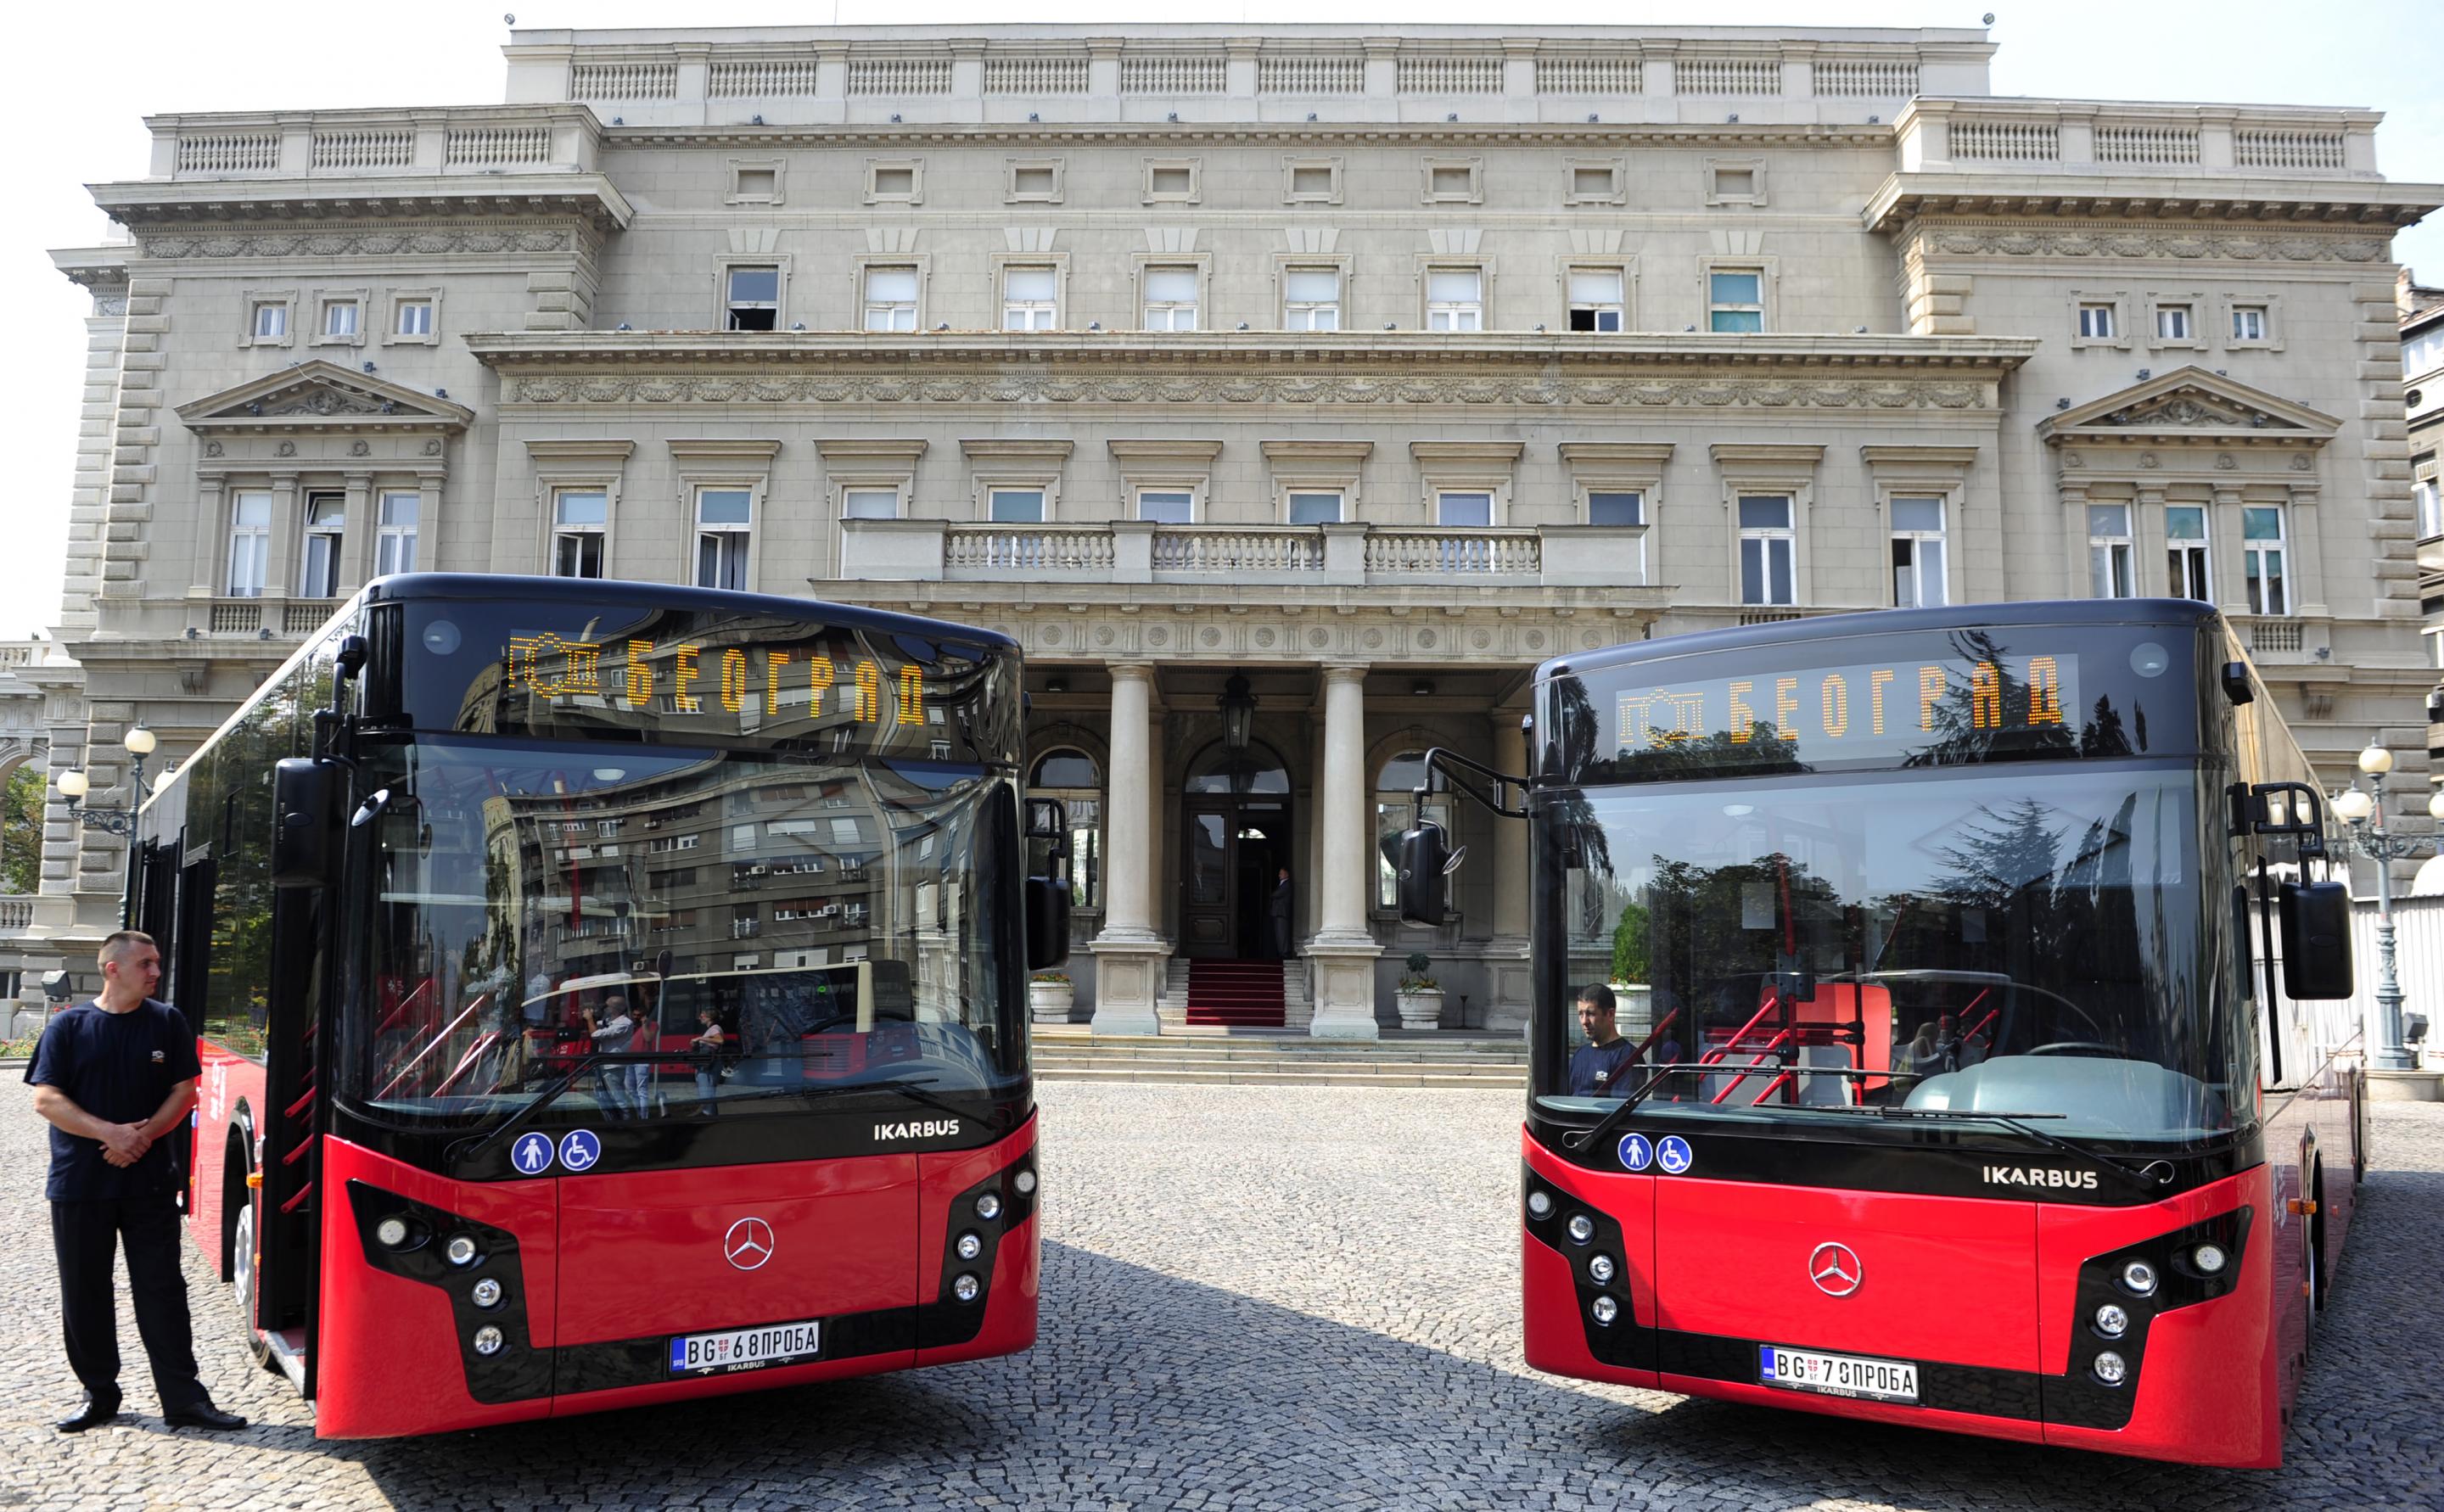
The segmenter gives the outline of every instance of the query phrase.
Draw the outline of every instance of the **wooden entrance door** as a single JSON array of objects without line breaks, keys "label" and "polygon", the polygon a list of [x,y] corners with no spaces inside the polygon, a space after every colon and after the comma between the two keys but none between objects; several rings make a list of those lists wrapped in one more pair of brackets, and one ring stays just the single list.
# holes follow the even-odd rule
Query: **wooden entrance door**
[{"label": "wooden entrance door", "polygon": [[1180,921],[1182,952],[1192,959],[1268,959],[1279,956],[1270,922],[1269,900],[1279,871],[1291,854],[1290,808],[1287,800],[1193,795],[1184,800]]}]

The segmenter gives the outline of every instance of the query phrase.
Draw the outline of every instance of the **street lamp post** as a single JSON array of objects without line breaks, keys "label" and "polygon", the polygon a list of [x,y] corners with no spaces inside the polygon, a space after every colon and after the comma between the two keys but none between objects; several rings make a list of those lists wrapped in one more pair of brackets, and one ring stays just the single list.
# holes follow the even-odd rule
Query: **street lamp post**
[{"label": "street lamp post", "polygon": [[124,807],[84,806],[83,802],[90,791],[90,778],[82,768],[61,773],[57,787],[84,829],[114,835],[127,841],[122,894],[121,928],[132,928],[135,894],[134,883],[136,848],[134,840],[137,814],[145,794],[144,776],[145,760],[157,748],[157,735],[140,724],[128,729],[122,742],[133,759],[130,802]]},{"label": "street lamp post", "polygon": [[[2414,1071],[2416,1063],[2401,1039],[2403,996],[2398,978],[2390,870],[2392,861],[2409,857],[2435,843],[2431,839],[2394,836],[2386,830],[2383,800],[2384,782],[2395,765],[2391,752],[2373,740],[2358,758],[2359,768],[2368,779],[2369,788],[2351,786],[2336,797],[2332,807],[2350,825],[2350,843],[2375,864],[2379,900],[2378,933],[2379,977],[2375,996],[2379,1006],[2380,1042],[2370,1060],[2377,1070]],[[2428,802],[2430,815],[2444,821],[2444,790],[2439,790]]]}]

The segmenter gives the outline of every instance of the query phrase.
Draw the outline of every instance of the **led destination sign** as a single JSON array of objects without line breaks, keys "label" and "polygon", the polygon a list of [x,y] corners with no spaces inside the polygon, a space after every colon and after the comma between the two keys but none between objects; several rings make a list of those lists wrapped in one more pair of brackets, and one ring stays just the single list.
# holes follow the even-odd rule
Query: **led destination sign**
[{"label": "led destination sign", "polygon": [[1960,664],[1854,665],[1622,690],[1616,694],[1617,749],[1624,754],[1714,739],[1735,746],[1765,742],[1827,747],[1857,746],[1902,754],[1949,737],[2064,729],[2065,699],[2076,709],[2076,655],[2036,655]]},{"label": "led destination sign", "polygon": [[871,656],[839,663],[819,648],[710,648],[698,640],[659,647],[652,640],[629,639],[615,648],[617,675],[606,689],[602,665],[604,647],[596,641],[571,639],[548,631],[509,636],[506,655],[507,689],[550,699],[618,700],[631,710],[663,710],[681,715],[705,713],[710,703],[728,714],[743,714],[758,703],[767,716],[780,716],[786,703],[797,713],[820,712],[837,691],[839,711],[860,725],[884,722],[887,684],[894,724],[924,725],[924,668],[916,661],[901,661],[891,671]]}]

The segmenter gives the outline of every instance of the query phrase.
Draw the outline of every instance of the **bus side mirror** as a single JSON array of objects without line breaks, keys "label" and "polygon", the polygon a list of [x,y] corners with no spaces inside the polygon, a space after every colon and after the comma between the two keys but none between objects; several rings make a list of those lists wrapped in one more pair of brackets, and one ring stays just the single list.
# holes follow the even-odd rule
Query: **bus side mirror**
[{"label": "bus side mirror", "polygon": [[2339,881],[2281,884],[2278,902],[2286,995],[2297,1000],[2349,999],[2355,990],[2349,894],[2344,884]]},{"label": "bus side mirror", "polygon": [[1066,881],[1059,877],[1036,876],[1025,879],[1027,966],[1030,972],[1050,969],[1065,963],[1069,954],[1070,913],[1070,890]]},{"label": "bus side mirror", "polygon": [[1396,868],[1399,916],[1406,922],[1440,927],[1447,921],[1447,875],[1457,868],[1465,856],[1465,846],[1456,851],[1449,850],[1442,826],[1428,822],[1403,832],[1399,839]]},{"label": "bus side mirror", "polygon": [[338,765],[307,758],[285,758],[275,765],[271,878],[276,889],[327,887],[335,879],[332,859],[333,811],[338,790]]}]

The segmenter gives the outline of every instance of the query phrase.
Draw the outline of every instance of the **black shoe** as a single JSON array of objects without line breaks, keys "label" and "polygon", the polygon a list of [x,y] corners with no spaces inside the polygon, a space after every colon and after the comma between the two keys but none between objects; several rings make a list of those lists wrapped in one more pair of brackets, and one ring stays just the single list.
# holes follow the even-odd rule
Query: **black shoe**
[{"label": "black shoe", "polygon": [[65,1433],[77,1433],[113,1422],[119,1415],[120,1402],[117,1397],[98,1398],[88,1394],[82,1409],[75,1414],[58,1421],[56,1425],[59,1431]]},{"label": "black shoe", "polygon": [[172,1428],[193,1428],[213,1431],[233,1431],[248,1427],[248,1420],[241,1416],[221,1411],[208,1401],[176,1411],[164,1411],[163,1422]]}]

